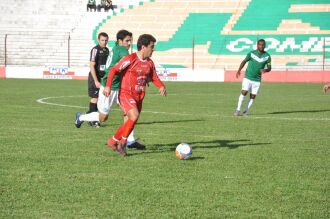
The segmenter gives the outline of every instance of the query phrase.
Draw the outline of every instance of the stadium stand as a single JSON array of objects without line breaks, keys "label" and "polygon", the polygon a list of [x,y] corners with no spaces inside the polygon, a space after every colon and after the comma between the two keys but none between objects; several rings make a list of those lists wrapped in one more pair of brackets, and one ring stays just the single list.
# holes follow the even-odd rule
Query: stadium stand
[{"label": "stadium stand", "polygon": [[[141,33],[151,33],[157,38],[158,42],[153,58],[158,65],[187,68],[215,69],[222,68],[235,70],[247,52],[253,49],[256,41],[261,38],[265,38],[269,46],[268,50],[273,55],[273,68],[286,69],[292,69],[304,67],[304,69],[318,69],[325,63],[325,68],[330,70],[329,44],[330,46],[329,0],[231,0],[146,0],[112,1],[118,6],[115,11],[96,13],[86,12],[86,1],[81,0],[65,1],[56,0],[49,2],[38,0],[27,1],[17,0],[13,5],[3,1],[0,4],[2,15],[0,26],[0,65],[4,65],[4,37],[7,33],[7,65],[44,66],[68,66],[68,40],[70,35],[70,66],[88,66],[89,49],[95,44],[97,33],[104,31],[110,35],[110,41],[114,42],[115,33],[120,29],[128,29],[134,33],[134,42]],[[24,10],[18,12],[14,10],[24,3]]]},{"label": "stadium stand", "polygon": [[[86,12],[86,0],[63,1],[57,0],[52,1],[32,0],[31,1],[17,0],[10,4],[5,1],[0,1],[0,10],[2,14],[0,25],[0,65],[4,65],[5,60],[4,56],[5,52],[5,36],[7,33],[7,65],[24,66],[68,66],[68,40],[70,35],[70,66],[88,66],[89,52],[94,45],[92,34],[95,27],[113,13],[111,9],[108,13],[102,12],[94,13]],[[117,1],[117,8],[114,13],[120,13],[120,10],[130,7],[127,4],[137,5],[142,1],[131,0],[129,1]]]},{"label": "stadium stand", "polygon": [[[192,48],[194,38],[194,68],[215,68],[236,69],[245,54],[252,49],[257,39],[266,38],[273,56],[273,66],[282,69],[290,69],[299,66],[305,66],[312,69],[323,64],[323,43],[329,46],[330,23],[326,21],[329,20],[329,1],[323,0],[300,0],[290,1],[282,0],[278,1],[266,0],[234,0],[230,1],[218,0],[201,1],[191,0],[172,1],[158,0],[144,3],[141,7],[131,9],[108,19],[104,24],[99,27],[98,31],[108,31],[122,27],[132,30],[135,35],[139,35],[147,30],[158,38],[157,50],[154,55],[154,60],[164,66],[173,65],[192,67]],[[247,44],[240,47],[247,47],[239,51],[229,47],[243,43]],[[329,56],[327,51],[325,63],[329,63]],[[310,62],[307,60],[315,60]]]}]

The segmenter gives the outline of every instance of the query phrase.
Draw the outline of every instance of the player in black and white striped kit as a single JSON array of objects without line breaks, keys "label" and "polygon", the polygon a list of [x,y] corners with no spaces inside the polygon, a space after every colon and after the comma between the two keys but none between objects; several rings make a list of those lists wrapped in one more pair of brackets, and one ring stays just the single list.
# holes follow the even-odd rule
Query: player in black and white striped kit
[{"label": "player in black and white striped kit", "polygon": [[[109,39],[108,35],[104,32],[102,32],[98,34],[98,45],[92,48],[90,55],[90,70],[88,78],[88,94],[91,99],[90,98],[89,111],[86,113],[96,112],[98,111],[97,106],[98,95],[101,84],[101,80],[105,73],[106,68],[106,64],[109,53],[109,49],[107,47],[108,39]],[[92,122],[89,124],[94,127],[98,127],[100,126],[99,122]]]}]

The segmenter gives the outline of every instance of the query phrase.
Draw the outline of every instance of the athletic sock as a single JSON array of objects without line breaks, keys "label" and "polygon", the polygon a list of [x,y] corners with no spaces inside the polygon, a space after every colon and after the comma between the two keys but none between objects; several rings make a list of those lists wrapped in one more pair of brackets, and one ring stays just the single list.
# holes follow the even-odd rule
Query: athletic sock
[{"label": "athletic sock", "polygon": [[123,138],[127,139],[127,138],[134,128],[135,124],[136,123],[132,120],[128,119],[125,123],[124,129],[122,135]]},{"label": "athletic sock", "polygon": [[136,139],[135,141],[134,132],[134,128],[129,135],[127,139],[127,145],[131,145],[131,144],[135,143]]},{"label": "athletic sock", "polygon": [[86,121],[91,122],[98,121],[99,123],[99,113],[97,112],[93,112],[86,114],[82,114],[79,118],[80,121]]},{"label": "athletic sock", "polygon": [[245,112],[246,114],[252,105],[254,100],[254,99],[249,99],[249,100],[246,107]]},{"label": "athletic sock", "polygon": [[126,123],[125,123],[121,125],[117,130],[114,136],[112,137],[119,141],[120,140],[121,140],[124,128]]},{"label": "athletic sock", "polygon": [[86,113],[97,112],[98,111],[97,104],[98,103],[91,103],[90,101],[89,106],[89,111]]},{"label": "athletic sock", "polygon": [[241,94],[240,95],[238,101],[237,109],[235,110],[240,111],[242,104],[245,98],[245,96]]},{"label": "athletic sock", "polygon": [[118,128],[114,136],[115,139],[120,140],[123,138],[127,139],[128,135],[131,133],[134,128],[135,122],[129,119],[127,121]]}]

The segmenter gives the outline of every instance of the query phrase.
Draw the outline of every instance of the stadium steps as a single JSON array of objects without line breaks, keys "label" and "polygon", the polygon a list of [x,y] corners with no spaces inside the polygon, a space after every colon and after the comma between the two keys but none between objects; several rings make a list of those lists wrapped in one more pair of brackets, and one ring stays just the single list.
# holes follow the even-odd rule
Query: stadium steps
[{"label": "stadium steps", "polygon": [[[4,65],[4,35],[8,34],[7,55],[7,65],[13,65],[42,66],[46,65],[67,66],[68,35],[71,34],[71,49],[72,65],[81,66],[87,66],[88,64],[90,50],[95,45],[93,39],[93,31],[95,26],[110,15],[112,15],[112,11],[106,12],[86,12],[86,0],[75,0],[69,1],[55,0],[51,1],[35,0],[17,0],[13,2],[0,1],[0,10],[2,14],[0,25],[0,65]],[[142,0],[119,0],[115,3],[120,7],[129,8],[129,4],[134,5],[139,5]],[[121,11],[121,8],[115,10],[117,13]]]},{"label": "stadium steps", "polygon": [[[50,65],[63,66],[67,65],[67,39],[70,32],[71,66],[88,66],[89,54],[90,50],[95,44],[95,38],[98,32],[103,31],[108,33],[111,41],[115,41],[115,34],[120,29],[126,28],[134,33],[134,43],[136,43],[137,36],[147,32],[151,33],[157,38],[158,42],[153,58],[158,64],[172,66],[182,66],[191,67],[192,61],[192,35],[195,35],[195,68],[232,68],[236,69],[245,55],[233,55],[225,50],[226,43],[234,38],[247,36],[257,39],[259,35],[265,34],[272,35],[291,34],[299,41],[304,34],[330,34],[329,21],[329,0],[295,0],[291,1],[281,0],[276,1],[264,0],[170,0],[159,0],[153,1],[129,0],[121,1],[123,9],[118,10],[114,13],[103,13],[86,12],[86,0],[80,0],[67,1],[55,0],[50,2],[38,0],[19,0],[9,3],[5,1],[0,1],[0,9],[3,13],[0,24],[0,64],[4,63],[4,34],[8,34],[8,44],[9,64],[16,65]],[[288,49],[283,56],[272,55],[273,59],[273,66],[285,66],[290,62],[296,62],[298,66],[306,65],[310,66],[322,63],[319,55],[301,55]],[[224,22],[214,22],[222,16],[227,16]],[[258,11],[258,22],[255,22],[255,11]],[[20,5],[24,5],[24,10],[16,11]],[[35,53],[42,53],[42,57],[37,59]],[[317,59],[310,63],[309,59]],[[329,58],[325,61],[329,64]]]},{"label": "stadium steps", "polygon": [[[286,68],[289,69],[306,69],[304,70],[313,69],[323,69],[323,57],[322,56],[318,56],[314,58],[310,58],[299,61],[286,63]],[[325,64],[325,69],[330,69],[330,65],[329,64]],[[326,59],[328,58],[324,59],[325,63],[330,63],[330,59]]]},{"label": "stadium steps", "polygon": [[[317,10],[312,10],[314,6],[311,6],[311,12],[303,12],[295,10],[295,11],[289,10],[291,5],[298,4],[325,4],[330,2],[327,0],[298,0],[294,1],[280,0],[275,1],[271,0],[253,0],[249,5],[241,17],[233,28],[233,30],[238,30],[250,31],[251,29],[256,30],[276,30],[283,20],[294,19],[298,19],[303,21],[303,23],[309,23],[313,26],[316,26],[320,28],[320,30],[330,30],[330,22],[326,22],[329,18],[329,14],[326,12],[320,12],[316,9]],[[257,13],[258,11],[262,11],[262,13]]]},{"label": "stadium steps", "polygon": [[[285,33],[298,34],[314,32],[315,33],[328,33],[328,27],[316,24],[311,22],[313,18],[308,19],[309,23],[304,20],[311,13],[303,14],[302,17],[295,14],[296,18],[291,14],[286,20],[285,17],[289,14],[288,10],[290,5],[303,4],[310,2],[306,0],[299,0],[292,2],[286,2],[275,12],[279,15],[274,15],[272,8],[274,4],[278,5],[278,2],[271,2],[270,6],[264,7],[265,3],[259,0],[227,1],[206,1],[190,0],[174,1],[158,0],[158,1],[146,3],[141,7],[124,11],[123,14],[113,16],[101,25],[97,32],[115,29],[125,28],[131,31],[136,35],[142,34],[144,30],[149,30],[158,40],[155,52],[153,58],[156,63],[163,65],[183,65],[187,67],[192,67],[192,36],[195,35],[195,68],[232,68],[237,69],[237,67],[245,55],[237,55],[233,57],[222,51],[226,51],[225,47],[226,43],[234,38],[240,30],[244,35],[257,39],[256,32],[251,30],[251,28],[247,31],[241,29],[232,31],[232,28],[236,28],[242,26],[241,24],[247,17],[251,17],[249,11],[258,11],[262,10],[261,16],[268,15],[267,10],[272,15],[260,23],[270,24],[274,18],[280,17],[280,23],[276,24],[272,33],[275,35]],[[287,62],[303,62],[307,60],[288,50],[287,54],[291,56],[280,57],[272,63],[278,65],[285,67]],[[221,20],[214,14],[220,14],[225,17],[223,24],[221,24]],[[249,26],[258,25],[258,21],[253,23],[249,22]],[[268,28],[259,30],[267,33]],[[325,2],[321,0],[317,0],[317,3]],[[318,22],[326,22],[319,19]],[[219,22],[212,22],[217,19]],[[136,36],[133,41],[136,43]],[[282,4],[285,0],[280,0]],[[194,16],[199,17],[194,20]],[[312,58],[317,57],[312,54]]]},{"label": "stadium steps", "polygon": [[[191,49],[188,56],[179,55],[173,59],[163,53],[167,54],[167,50],[185,48],[192,48],[192,34],[194,22],[198,24],[199,31],[196,35],[195,41],[197,45],[207,43],[208,39],[208,35],[214,36],[219,35],[221,30],[229,18],[238,8],[245,7],[246,3],[240,5],[240,0],[228,2],[224,0],[216,1],[171,1],[159,0],[154,2],[144,3],[143,7],[130,9],[125,11],[121,15],[113,16],[101,25],[97,32],[105,31],[107,32],[116,29],[127,29],[133,32],[135,36],[148,32],[153,34],[157,38],[158,42],[156,47],[156,51],[153,57],[156,63],[171,65],[180,65],[191,66]],[[134,43],[136,43],[137,37],[134,37]],[[111,41],[115,41],[115,39],[110,37]],[[203,56],[208,54],[203,51]],[[197,53],[196,57],[200,56]]]},{"label": "stadium steps", "polygon": [[[48,58],[62,60],[62,56],[57,56],[55,49],[59,47],[67,41],[68,34],[77,23],[79,21],[81,14],[81,10],[86,10],[85,1],[79,0],[65,2],[60,0],[48,1],[35,0],[27,1],[17,0],[12,5],[5,1],[1,1],[0,8],[3,12],[0,25],[0,36],[8,35],[7,42],[7,64],[10,65],[44,66]],[[4,57],[0,57],[0,64],[4,64]],[[16,11],[20,7],[22,10],[22,5],[24,5],[24,10]],[[3,54],[4,48],[3,46],[1,49],[1,54]]]},{"label": "stadium steps", "polygon": [[192,40],[194,39],[195,45],[201,45],[206,43],[211,40],[216,40],[219,36],[219,32],[224,26],[228,20],[231,14],[213,13],[191,13],[186,19],[175,34],[171,37],[169,41],[165,42],[159,42],[157,45],[157,50],[164,51],[173,48],[192,48]]},{"label": "stadium steps", "polygon": [[[168,41],[176,32],[190,13],[234,13],[238,4],[239,0],[230,1],[230,2],[224,0],[216,1],[209,0],[203,1],[192,1],[184,0],[180,1],[174,0],[175,1],[158,0],[154,2],[145,2],[142,7],[133,8],[125,11],[121,14],[112,17],[102,24],[96,32],[100,32],[102,31],[109,32],[112,30],[123,29],[127,29],[134,33],[135,37],[147,32],[151,33],[156,37],[158,41]],[[115,41],[114,36],[109,40]],[[136,43],[137,37],[134,38],[134,43]]]}]

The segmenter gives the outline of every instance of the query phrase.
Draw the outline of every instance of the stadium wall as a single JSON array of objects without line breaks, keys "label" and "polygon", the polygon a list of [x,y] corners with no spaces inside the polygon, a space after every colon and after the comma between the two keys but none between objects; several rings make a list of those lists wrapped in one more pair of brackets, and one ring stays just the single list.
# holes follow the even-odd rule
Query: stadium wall
[{"label": "stadium wall", "polygon": [[[27,67],[9,66],[3,69],[7,74],[3,74],[3,77],[8,78],[48,79],[65,79],[82,80],[86,80],[89,72],[89,68],[87,67],[70,68],[66,67]],[[182,68],[174,69],[176,68],[157,68],[157,72],[160,78],[165,81],[183,81],[206,82],[224,82],[224,70],[194,70]]]},{"label": "stadium wall", "polygon": [[73,68],[61,67],[27,67],[15,66],[5,67],[5,78],[16,78],[37,79],[64,79],[83,80],[87,80],[87,76],[89,71],[88,67]]},{"label": "stadium wall", "polygon": [[6,68],[4,66],[0,66],[0,78],[6,78]]},{"label": "stadium wall", "polygon": [[[58,79],[81,80],[87,80],[89,69],[88,67],[70,67],[72,68],[64,67],[36,67],[0,66],[0,78],[17,78],[40,79]],[[157,68],[157,73],[162,80],[167,81],[179,81],[202,82],[241,82],[244,76],[244,72],[237,80],[236,75],[236,71],[227,71],[220,69],[216,70],[208,69],[203,69],[195,70],[184,68]],[[308,83],[323,83],[330,82],[330,71],[281,71],[275,70],[263,75],[263,82],[285,82]]]}]

